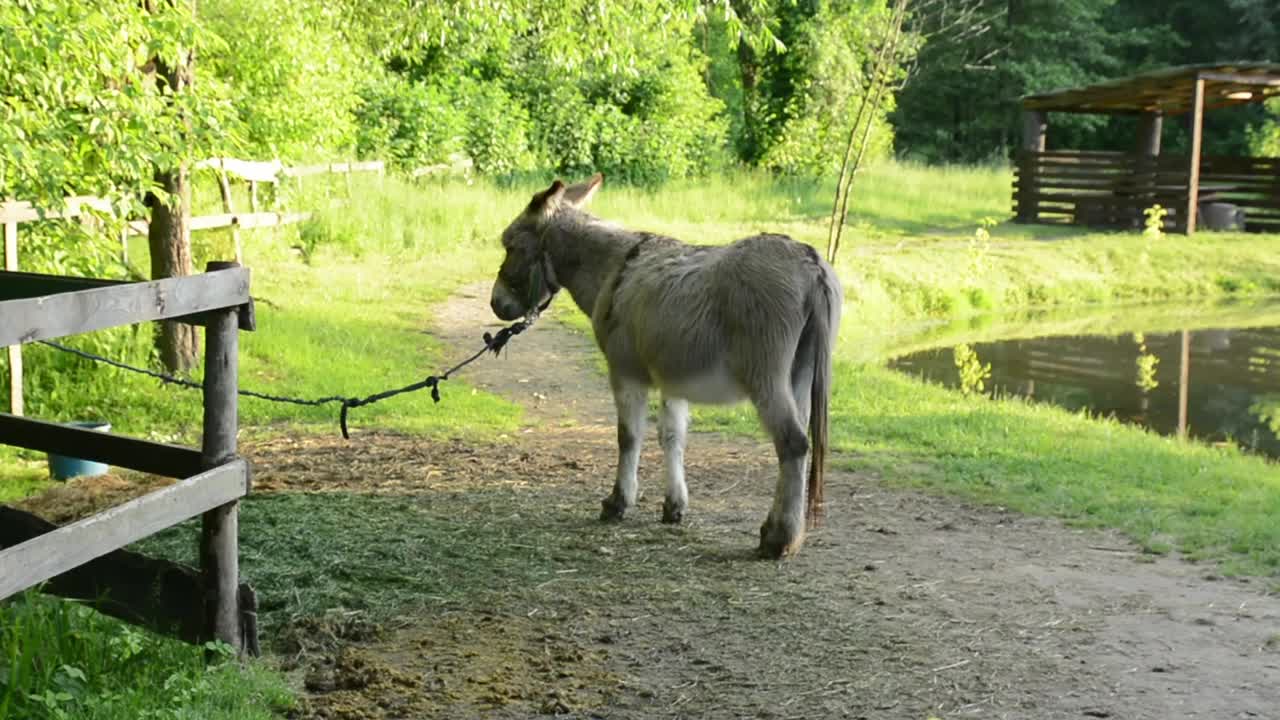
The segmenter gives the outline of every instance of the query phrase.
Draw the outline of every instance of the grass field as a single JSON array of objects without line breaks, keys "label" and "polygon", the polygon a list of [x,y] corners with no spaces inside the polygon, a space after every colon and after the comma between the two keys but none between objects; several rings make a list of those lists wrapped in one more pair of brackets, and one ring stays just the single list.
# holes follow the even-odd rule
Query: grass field
[{"label": "grass field", "polygon": [[[1141,302],[1207,302],[1280,293],[1278,237],[1202,234],[1162,238],[997,224],[988,241],[974,235],[987,218],[1008,219],[1009,173],[987,168],[935,170],[887,164],[861,176],[837,269],[847,290],[833,406],[833,442],[843,453],[838,461],[889,481],[1124,531],[1153,553],[1175,549],[1223,563],[1228,572],[1280,576],[1280,469],[1240,453],[1161,438],[1141,430],[1010,399],[973,399],[884,370],[878,362],[892,352],[1025,333],[1029,321],[1061,328],[1121,327],[1142,318]],[[442,347],[428,332],[433,306],[462,284],[491,276],[500,260],[498,233],[536,187],[501,188],[460,182],[417,186],[393,178],[357,180],[355,196],[338,208],[317,192],[290,201],[293,208],[319,207],[315,220],[295,229],[245,232],[246,261],[257,301],[259,332],[242,334],[241,386],[284,396],[364,395],[421,379],[471,352],[473,348]],[[199,650],[163,643],[63,604],[29,596],[0,608],[8,666],[35,669],[10,685],[3,707],[58,717],[55,706],[89,713],[77,698],[112,698],[94,712],[70,717],[130,717],[149,689],[177,682],[189,707],[225,708],[222,717],[256,717],[286,695],[272,676],[228,667],[204,671]],[[764,230],[786,232],[823,248],[831,189],[746,174],[648,190],[606,187],[595,201],[594,213],[637,228],[667,233],[692,242],[719,243]],[[117,431],[159,439],[193,442],[198,433],[199,394],[105,369],[42,347],[27,347],[27,409],[33,415],[54,421],[104,417]],[[350,534],[351,547],[333,549],[356,558],[367,576],[356,579],[384,594],[387,608],[403,594],[439,593],[444,584],[397,569],[394,546],[364,557],[361,549],[392,533],[406,543],[421,541],[414,529],[428,527],[458,542],[439,571],[465,575],[467,529],[429,511],[383,499],[278,495],[246,505],[246,518],[305,517],[319,525],[369,517]],[[476,440],[516,430],[524,421],[520,407],[467,386],[465,373],[442,387],[444,401],[437,407],[424,392],[357,409],[352,424]],[[304,408],[246,399],[241,404],[242,425],[249,436],[336,432],[336,407]],[[0,447],[0,502],[34,493],[47,485],[43,456]],[[151,362],[146,336],[130,330],[113,330],[79,338],[76,345],[142,364]],[[755,418],[744,408],[700,411],[697,427],[756,433]],[[317,613],[351,590],[317,573],[314,604],[294,609]],[[34,638],[58,627],[84,643],[44,647],[39,663],[27,662]],[[198,236],[198,263],[228,256],[228,237],[217,232]],[[180,558],[189,548],[174,537],[157,538],[152,546]],[[1081,320],[1083,306],[1114,308],[1114,319]],[[112,653],[147,659],[121,676]],[[491,568],[473,579],[520,576],[521,568]],[[581,326],[585,319],[571,310],[556,313],[563,322]],[[1196,316],[1230,317],[1231,308],[1208,307]],[[117,696],[101,688],[131,686],[138,692]]]}]

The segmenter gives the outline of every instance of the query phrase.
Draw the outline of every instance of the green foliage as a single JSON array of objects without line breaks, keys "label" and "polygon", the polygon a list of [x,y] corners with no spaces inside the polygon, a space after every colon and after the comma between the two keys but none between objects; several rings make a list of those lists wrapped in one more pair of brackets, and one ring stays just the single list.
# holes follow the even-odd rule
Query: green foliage
[{"label": "green foliage", "polygon": [[454,94],[441,85],[416,82],[398,73],[389,73],[365,85],[361,90],[361,103],[356,110],[358,126],[356,148],[357,154],[363,157],[381,158],[398,168],[409,169],[444,162],[452,155],[463,150],[468,124],[468,116],[455,105]]},{"label": "green foliage", "polygon": [[205,46],[206,37],[195,21],[188,2],[158,3],[154,13],[143,12],[142,4],[131,0],[106,0],[89,4],[75,0],[21,0],[0,5],[0,195],[18,197],[45,207],[57,207],[65,194],[94,194],[109,197],[135,209],[143,191],[152,187],[154,167],[174,167],[179,161],[206,154],[218,134],[223,107],[214,99],[190,92],[174,93],[143,67],[154,57],[175,65],[191,51]]},{"label": "green foliage", "polygon": [[258,159],[280,158],[303,162],[348,154],[355,144],[358,91],[363,78],[377,71],[376,64],[347,43],[337,27],[338,16],[319,0],[200,0],[200,24],[223,41],[198,59],[197,74],[206,82],[214,82],[235,108],[234,126],[229,129],[237,155]]},{"label": "green foliage", "polygon": [[1168,210],[1160,205],[1156,204],[1143,210],[1144,218],[1144,224],[1143,235],[1148,241],[1155,240],[1161,240],[1164,236],[1164,221],[1168,214]]},{"label": "green foliage", "polygon": [[998,222],[992,218],[985,218],[969,239],[968,251],[969,261],[969,269],[972,279],[979,280],[989,267],[989,255],[991,248],[991,236],[989,228],[994,227]]},{"label": "green foliage", "polygon": [[[861,0],[848,3],[799,3],[793,9],[782,3],[777,11],[789,20],[791,40],[787,54],[768,58],[765,66],[767,121],[771,131],[758,137],[761,165],[788,175],[826,176],[837,171],[860,100],[872,90],[870,71],[880,46],[889,39],[890,12],[884,0]],[[894,106],[891,90],[874,118],[867,159],[885,156],[893,145],[893,131],[885,118]],[[901,63],[912,56],[913,39],[900,44],[896,59],[892,59],[886,81],[893,86],[903,77]],[[809,12],[796,17],[808,5]]]},{"label": "green foliage", "polygon": [[[1020,140],[1019,97],[1175,65],[1271,59],[1280,33],[1280,6],[1270,0],[1228,0],[1218,3],[1181,0],[957,0],[944,3],[921,4],[913,19],[913,28],[928,38],[917,59],[916,71],[898,96],[898,110],[893,114],[898,154],[935,162],[1006,160]],[[1131,150],[1137,125],[1132,117],[1064,114],[1054,115],[1049,141],[1053,147],[1118,150]],[[1210,113],[1204,148],[1210,154],[1244,154],[1265,145],[1267,113],[1259,104]],[[1189,140],[1182,123],[1165,123],[1165,152],[1185,152]]]},{"label": "green foliage", "polygon": [[1159,383],[1156,379],[1156,372],[1159,361],[1158,356],[1150,352],[1145,342],[1145,334],[1136,331],[1133,335],[1133,340],[1138,346],[1139,353],[1135,360],[1137,374],[1135,384],[1143,393],[1147,393],[1159,387]]},{"label": "green foliage", "polygon": [[1266,113],[1264,121],[1246,130],[1250,153],[1255,156],[1280,157],[1280,98],[1273,98],[1265,103]]},{"label": "green foliage", "polygon": [[[76,603],[51,599],[30,591],[0,605],[0,716],[33,720],[191,720],[198,718],[237,720],[270,720],[293,703],[283,678],[256,666],[228,662],[230,649],[214,642],[202,647],[162,638],[100,615]],[[206,651],[218,659],[212,665],[205,662]]]},{"label": "green foliage", "polygon": [[979,395],[984,393],[986,381],[991,377],[991,364],[981,362],[975,350],[968,344],[959,344],[953,349],[954,363],[959,374],[961,391],[964,395]]},{"label": "green foliage", "polygon": [[478,172],[497,177],[509,176],[532,167],[533,157],[529,149],[529,116],[527,110],[516,102],[502,86],[490,83],[464,83],[460,89],[460,101],[467,120],[464,148],[472,159]]}]

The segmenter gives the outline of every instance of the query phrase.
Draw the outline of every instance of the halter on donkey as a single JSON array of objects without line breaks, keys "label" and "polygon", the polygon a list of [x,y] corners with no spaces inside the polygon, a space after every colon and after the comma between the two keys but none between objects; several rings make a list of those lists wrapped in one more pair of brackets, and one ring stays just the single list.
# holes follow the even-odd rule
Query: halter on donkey
[{"label": "halter on donkey", "polygon": [[636,503],[638,462],[647,416],[647,391],[656,386],[662,399],[659,427],[667,487],[662,521],[680,523],[688,504],[684,460],[690,403],[731,403],[749,398],[774,442],[780,469],[773,505],[761,529],[760,554],[775,558],[796,552],[802,544],[806,527],[821,516],[832,358],[842,305],[842,288],[832,268],[809,246],[780,235],[757,235],[720,247],[691,246],[666,237],[624,229],[581,211],[604,181],[598,173],[584,183],[568,187],[558,180],[537,195],[501,235],[506,254],[493,289],[491,307],[499,318],[510,321],[545,307],[561,287],[567,289],[580,309],[591,317],[595,337],[606,358],[618,417],[619,459],[615,487],[603,503],[602,520],[619,520]]}]

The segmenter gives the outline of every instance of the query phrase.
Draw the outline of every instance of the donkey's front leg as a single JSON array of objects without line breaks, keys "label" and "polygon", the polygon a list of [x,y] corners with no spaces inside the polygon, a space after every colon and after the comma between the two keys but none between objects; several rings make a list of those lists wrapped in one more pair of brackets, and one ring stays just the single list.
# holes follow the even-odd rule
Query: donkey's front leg
[{"label": "donkey's front leg", "polygon": [[617,424],[619,456],[615,485],[610,495],[603,500],[601,520],[612,521],[621,520],[627,511],[636,504],[638,487],[637,473],[641,449],[647,418],[647,386],[615,378],[612,383],[618,420]]},{"label": "donkey's front leg", "polygon": [[664,454],[664,470],[666,478],[666,493],[663,505],[662,522],[667,523],[680,523],[687,508],[688,500],[688,492],[685,480],[684,457],[689,417],[689,405],[685,399],[664,397],[659,422],[659,438]]}]

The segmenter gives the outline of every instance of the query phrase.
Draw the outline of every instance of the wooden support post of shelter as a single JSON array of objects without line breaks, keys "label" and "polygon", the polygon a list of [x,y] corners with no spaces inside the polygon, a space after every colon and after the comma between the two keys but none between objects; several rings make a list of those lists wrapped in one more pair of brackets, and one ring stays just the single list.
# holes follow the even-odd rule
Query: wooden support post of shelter
[{"label": "wooden support post of shelter", "polygon": [[1163,115],[1159,112],[1145,112],[1140,115],[1135,149],[1138,154],[1145,157],[1152,158],[1160,156],[1163,125]]},{"label": "wooden support post of shelter", "polygon": [[[1280,97],[1280,63],[1221,63],[1175,67],[1094,84],[1023,97],[1023,141],[1018,153],[1013,197],[1018,221],[1133,229],[1142,227],[1145,209],[1157,203],[1169,211],[1168,224],[1187,232],[1234,227],[1252,232],[1280,232],[1280,158],[1203,156],[1204,112]],[[1046,113],[1130,114],[1139,118],[1138,132],[1132,151],[1046,149],[1042,143]],[[1160,140],[1165,117],[1186,115],[1191,144],[1186,156],[1163,155]]]},{"label": "wooden support post of shelter", "polygon": [[1191,106],[1191,142],[1187,181],[1187,202],[1184,220],[1185,232],[1189,235],[1194,233],[1196,229],[1200,191],[1200,180],[1205,82],[1204,78],[1197,75],[1193,82]]},{"label": "wooden support post of shelter", "polygon": [[[65,526],[54,528],[25,512],[0,507],[0,600],[43,582],[45,591],[76,598],[116,616],[196,642],[219,639],[242,651],[257,653],[256,602],[252,589],[238,582],[237,502],[249,489],[249,465],[236,455],[238,331],[254,329],[248,270],[225,262],[202,274],[137,283],[10,272],[0,273],[0,346],[44,340],[139,322],[169,320],[207,327],[203,450],[199,451],[0,413],[0,437],[4,443],[39,451],[69,455],[179,479],[176,483]],[[164,562],[121,550],[125,546],[196,515],[203,515],[200,573]]]},{"label": "wooden support post of shelter", "polygon": [[1018,187],[1017,204],[1017,222],[1032,223],[1038,219],[1038,212],[1036,172],[1036,155],[1045,152],[1047,137],[1047,113],[1039,110],[1023,110],[1022,143],[1019,158],[1020,183]]}]

